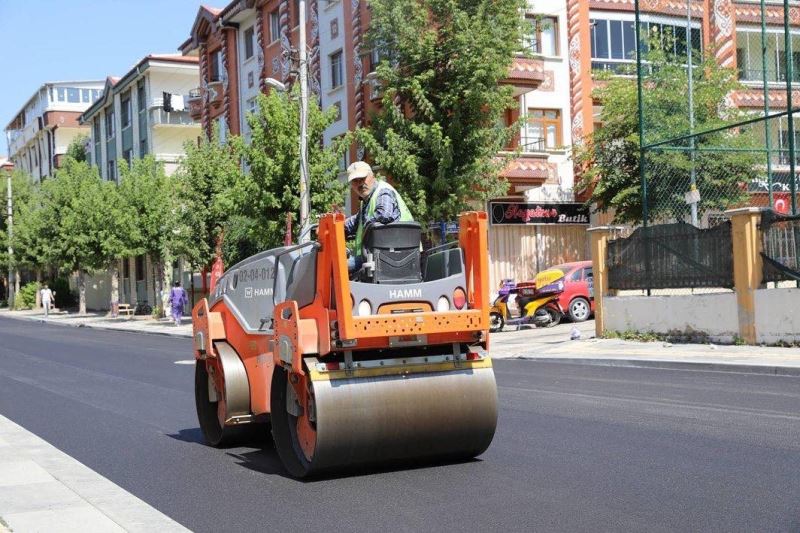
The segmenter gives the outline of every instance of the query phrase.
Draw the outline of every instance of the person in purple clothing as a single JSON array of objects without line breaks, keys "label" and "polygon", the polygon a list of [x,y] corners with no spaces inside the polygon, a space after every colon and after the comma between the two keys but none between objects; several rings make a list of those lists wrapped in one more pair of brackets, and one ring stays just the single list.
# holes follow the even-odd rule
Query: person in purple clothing
[{"label": "person in purple clothing", "polygon": [[176,281],[170,293],[169,300],[171,308],[171,315],[176,326],[180,326],[185,306],[188,300],[185,290],[181,286],[180,282]]}]

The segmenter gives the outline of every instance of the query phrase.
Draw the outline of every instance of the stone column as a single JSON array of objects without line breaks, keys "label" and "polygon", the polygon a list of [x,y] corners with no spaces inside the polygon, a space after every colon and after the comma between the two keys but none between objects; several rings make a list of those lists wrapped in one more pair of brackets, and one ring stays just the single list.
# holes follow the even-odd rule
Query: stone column
[{"label": "stone column", "polygon": [[761,256],[762,244],[758,225],[761,219],[761,208],[750,207],[726,211],[732,221],[732,237],[734,280],[737,301],[739,336],[748,344],[753,345],[757,344],[757,336],[755,316],[755,291],[761,287],[763,276],[763,261]]},{"label": "stone column", "polygon": [[590,235],[590,248],[593,266],[593,292],[595,307],[594,315],[595,319],[596,337],[601,338],[605,331],[605,319],[603,311],[603,300],[606,295],[609,295],[609,285],[607,265],[607,244],[609,239],[615,235],[620,228],[613,226],[599,226],[586,230]]}]

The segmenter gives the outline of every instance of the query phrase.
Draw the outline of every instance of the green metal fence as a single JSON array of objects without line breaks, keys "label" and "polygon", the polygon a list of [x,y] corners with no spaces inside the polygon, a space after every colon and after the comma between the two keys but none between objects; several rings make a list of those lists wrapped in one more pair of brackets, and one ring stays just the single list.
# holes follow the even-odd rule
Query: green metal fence
[{"label": "green metal fence", "polygon": [[[644,8],[654,2],[635,2],[635,65],[629,61],[627,72],[620,66],[613,73],[635,74],[639,124],[639,166],[643,226],[672,222],[686,222],[700,228],[712,227],[724,219],[724,210],[744,206],[778,206],[790,214],[798,213],[796,148],[800,137],[794,122],[796,98],[791,89],[800,90],[800,27],[795,26],[796,34],[791,33],[789,1],[748,3],[750,23],[741,25],[729,35],[720,36],[719,13],[707,13],[717,4],[698,0],[684,2],[686,17],[675,14],[665,18],[663,11]],[[760,25],[752,18],[753,10],[758,11]],[[779,14],[783,24],[775,24]]]}]

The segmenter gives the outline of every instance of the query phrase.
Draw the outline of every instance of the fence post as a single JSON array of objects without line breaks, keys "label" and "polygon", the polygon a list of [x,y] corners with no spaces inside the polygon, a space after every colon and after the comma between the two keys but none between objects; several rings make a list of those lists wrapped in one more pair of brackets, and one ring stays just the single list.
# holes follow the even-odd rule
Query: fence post
[{"label": "fence post", "polygon": [[750,207],[726,211],[725,214],[730,217],[732,225],[732,235],[734,282],[737,300],[739,335],[747,344],[756,345],[757,335],[755,323],[755,291],[761,287],[763,276],[763,262],[760,254],[762,246],[758,224],[761,218],[761,208]]},{"label": "fence post", "polygon": [[593,266],[593,285],[595,309],[594,315],[595,321],[596,337],[600,338],[604,334],[605,328],[603,304],[603,299],[608,293],[608,274],[606,265],[607,249],[607,245],[609,238],[617,227],[607,226],[600,226],[589,228],[591,254]]}]

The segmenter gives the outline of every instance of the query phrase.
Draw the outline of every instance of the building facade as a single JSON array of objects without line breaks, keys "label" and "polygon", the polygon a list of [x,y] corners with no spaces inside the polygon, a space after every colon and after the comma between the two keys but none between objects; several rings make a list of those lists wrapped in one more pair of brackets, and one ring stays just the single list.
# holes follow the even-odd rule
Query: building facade
[{"label": "building facade", "polygon": [[42,85],[31,97],[8,124],[5,129],[9,158],[16,167],[30,174],[37,181],[53,175],[54,171],[59,167],[70,143],[81,134],[88,135],[88,128],[79,123],[79,116],[98,99],[103,88],[103,81],[75,81],[73,82],[49,82]]},{"label": "building facade", "polygon": [[[764,116],[763,76],[766,69],[769,114],[785,112],[787,108],[783,0],[766,0],[766,65],[762,60],[761,37],[761,2],[757,0],[694,0],[690,1],[691,23],[687,19],[687,5],[685,1],[661,0],[640,1],[641,21],[645,29],[674,37],[675,46],[686,46],[687,37],[704,50],[713,50],[717,64],[738,70],[738,78],[745,88],[731,94],[731,103],[758,116]],[[568,15],[569,62],[571,85],[571,126],[573,140],[591,133],[597,127],[602,102],[592,99],[596,72],[601,71],[619,72],[635,64],[635,0],[568,0]],[[789,136],[786,116],[770,122],[772,180],[776,201],[788,203],[787,195],[789,178],[788,146]],[[793,96],[800,87],[800,2],[790,0],[788,16],[790,25],[790,49],[794,73]],[[765,178],[749,185],[752,205],[767,205],[769,180]],[[756,133],[765,139],[764,124],[756,126]]]},{"label": "building facade", "polygon": [[[108,77],[101,95],[79,118],[80,124],[90,128],[89,154],[91,163],[98,168],[103,179],[118,181],[118,165],[151,154],[159,161],[163,162],[168,176],[174,172],[183,153],[183,146],[186,141],[194,141],[200,134],[200,124],[191,118],[186,105],[190,90],[196,87],[198,75],[197,57],[170,55],[147,55],[121,78]],[[165,93],[169,100],[168,105],[171,110],[166,112],[164,104]]]}]

